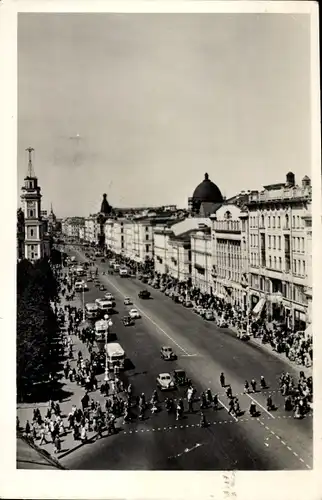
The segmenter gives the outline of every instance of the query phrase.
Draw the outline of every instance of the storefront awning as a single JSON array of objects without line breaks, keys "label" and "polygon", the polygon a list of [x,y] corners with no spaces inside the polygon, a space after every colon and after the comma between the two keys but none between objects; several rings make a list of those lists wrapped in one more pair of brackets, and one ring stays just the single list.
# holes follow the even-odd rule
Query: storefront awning
[{"label": "storefront awning", "polygon": [[253,315],[258,316],[260,315],[264,307],[266,301],[265,298],[261,298],[255,306],[252,311]]}]

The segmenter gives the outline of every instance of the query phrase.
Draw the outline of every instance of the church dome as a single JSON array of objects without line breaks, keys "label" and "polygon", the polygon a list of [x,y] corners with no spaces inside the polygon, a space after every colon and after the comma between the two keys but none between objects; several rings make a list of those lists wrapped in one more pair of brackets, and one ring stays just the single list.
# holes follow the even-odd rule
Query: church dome
[{"label": "church dome", "polygon": [[209,180],[209,176],[206,172],[204,179],[196,188],[193,194],[193,200],[202,203],[208,202],[213,203],[219,203],[223,202],[223,198],[220,189],[213,182]]}]

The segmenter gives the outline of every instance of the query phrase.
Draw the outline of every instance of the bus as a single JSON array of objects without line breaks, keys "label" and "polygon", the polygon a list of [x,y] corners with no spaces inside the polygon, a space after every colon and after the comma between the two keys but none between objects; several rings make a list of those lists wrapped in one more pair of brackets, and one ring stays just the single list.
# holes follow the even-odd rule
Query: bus
[{"label": "bus", "polygon": [[96,319],[98,315],[99,311],[98,305],[95,303],[87,303],[85,306],[85,314],[88,319]]},{"label": "bus", "polygon": [[119,275],[122,277],[127,277],[128,275],[128,270],[125,268],[120,268],[119,271]]},{"label": "bus", "polygon": [[106,352],[108,364],[109,369],[113,369],[117,363],[120,369],[124,369],[125,359],[125,352],[119,343],[114,342],[112,343],[108,343],[106,346]]},{"label": "bus", "polygon": [[100,320],[95,322],[95,335],[97,340],[105,340],[107,336],[108,339],[109,327],[108,322],[105,320]]},{"label": "bus", "polygon": [[101,313],[107,314],[113,310],[113,302],[109,300],[103,298],[99,298],[95,300],[96,305],[97,303],[98,309]]}]

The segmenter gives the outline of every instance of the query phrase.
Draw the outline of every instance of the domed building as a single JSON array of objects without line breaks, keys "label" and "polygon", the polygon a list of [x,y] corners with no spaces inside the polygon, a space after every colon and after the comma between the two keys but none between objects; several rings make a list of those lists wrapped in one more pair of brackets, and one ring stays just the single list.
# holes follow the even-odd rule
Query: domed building
[{"label": "domed building", "polygon": [[209,178],[208,173],[205,173],[204,180],[198,185],[194,191],[193,195],[188,201],[189,208],[192,214],[196,216],[207,217],[212,213],[214,213],[224,201],[223,197],[220,190],[217,185],[212,182]]}]

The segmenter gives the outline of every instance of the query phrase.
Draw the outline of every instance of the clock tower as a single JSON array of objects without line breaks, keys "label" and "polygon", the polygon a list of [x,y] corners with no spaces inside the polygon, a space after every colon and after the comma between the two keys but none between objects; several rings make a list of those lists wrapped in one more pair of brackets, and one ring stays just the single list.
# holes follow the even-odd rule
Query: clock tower
[{"label": "clock tower", "polygon": [[24,214],[25,231],[24,252],[24,258],[34,261],[48,255],[48,244],[46,236],[44,232],[44,223],[41,216],[41,190],[38,184],[38,180],[34,173],[32,162],[32,156],[33,148],[30,147],[25,150],[29,152],[28,170],[27,175],[24,180],[24,185],[22,188],[21,200],[22,206],[22,210]]}]

